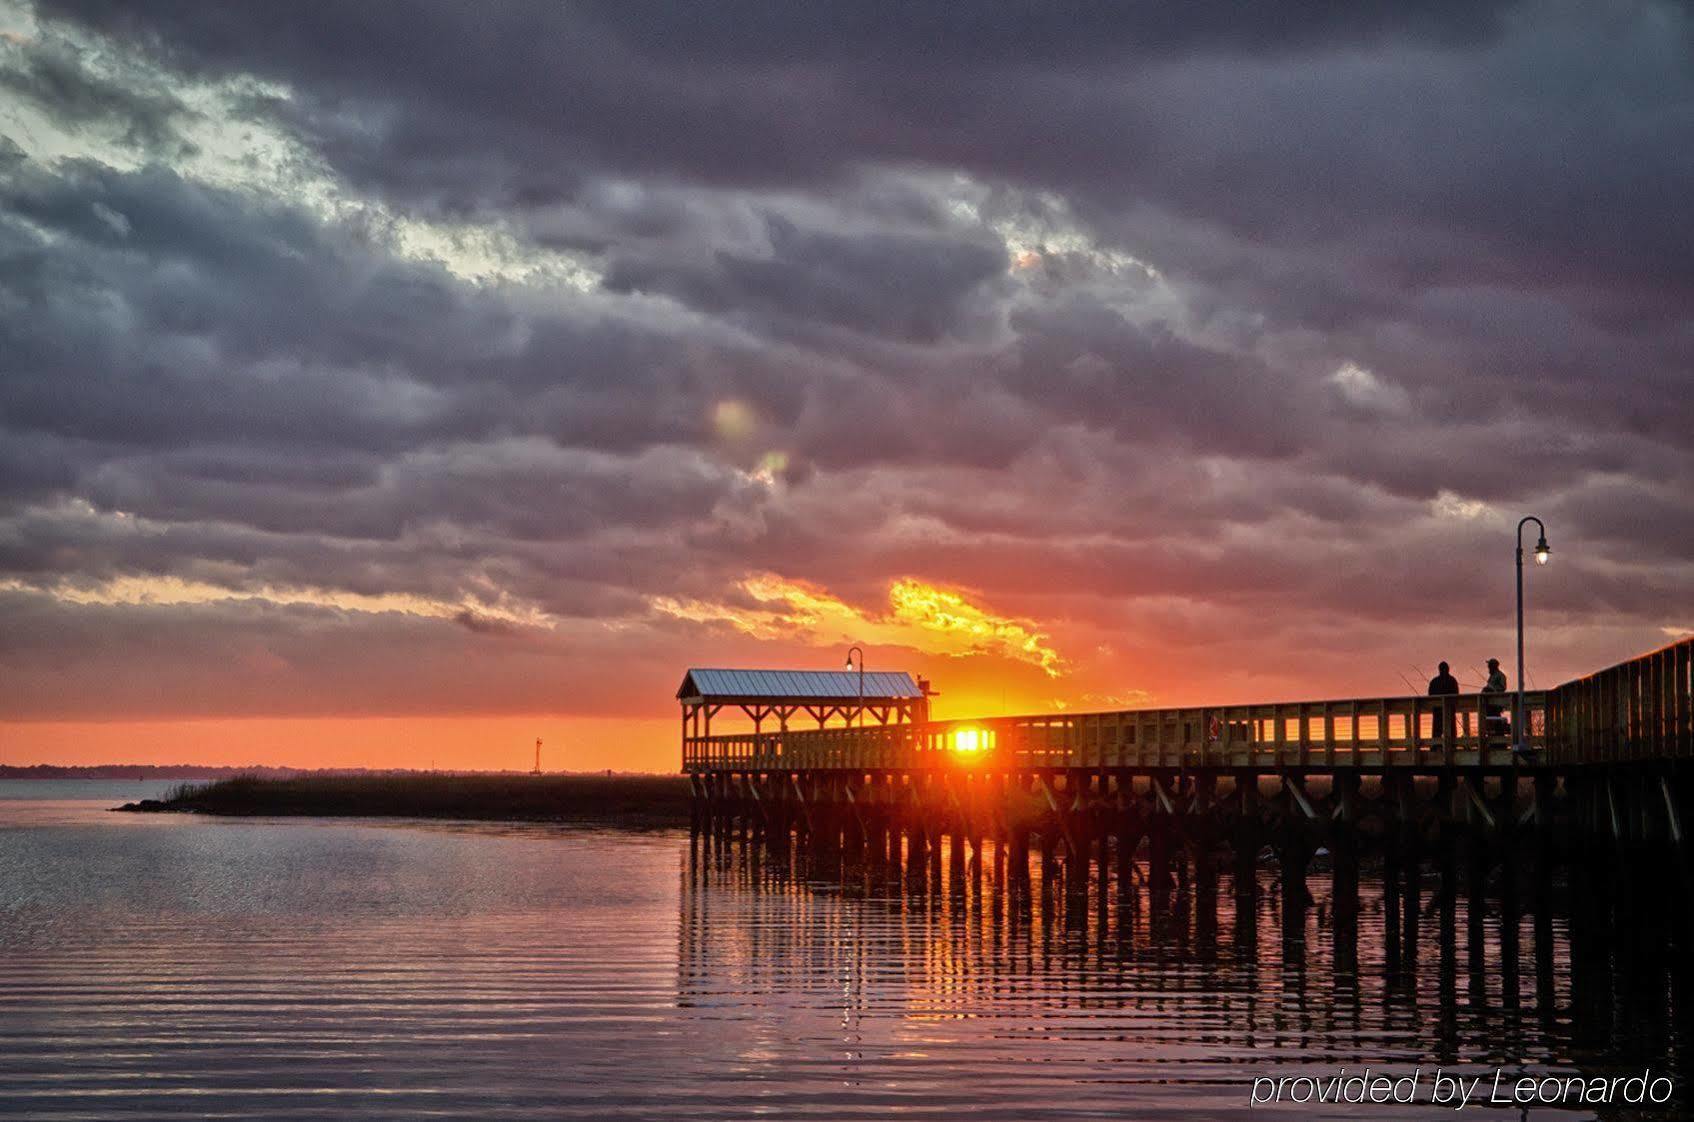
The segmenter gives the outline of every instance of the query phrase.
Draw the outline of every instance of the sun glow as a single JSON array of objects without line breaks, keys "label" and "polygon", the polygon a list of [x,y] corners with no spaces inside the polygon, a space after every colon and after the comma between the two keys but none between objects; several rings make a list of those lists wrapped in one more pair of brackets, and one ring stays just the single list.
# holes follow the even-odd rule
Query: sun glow
[{"label": "sun glow", "polygon": [[976,757],[987,749],[987,735],[985,731],[972,726],[965,726],[954,729],[951,735],[951,751],[956,755],[967,759]]}]

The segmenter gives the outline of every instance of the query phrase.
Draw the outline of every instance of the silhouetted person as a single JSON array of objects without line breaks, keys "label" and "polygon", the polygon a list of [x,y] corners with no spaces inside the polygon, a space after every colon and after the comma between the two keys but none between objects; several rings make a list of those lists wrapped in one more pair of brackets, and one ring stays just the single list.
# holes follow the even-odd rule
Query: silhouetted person
[{"label": "silhouetted person", "polygon": [[[1491,697],[1484,702],[1485,724],[1485,733],[1490,736],[1506,736],[1509,729],[1503,701],[1494,701]],[[1497,658],[1487,659],[1488,674],[1487,681],[1480,692],[1485,695],[1491,695],[1503,698],[1507,691],[1508,683]]]},{"label": "silhouetted person", "polygon": [[[1457,680],[1450,672],[1449,664],[1442,660],[1438,665],[1438,674],[1429,681],[1428,695],[1432,697],[1452,697],[1460,694],[1460,687]],[[1437,736],[1450,737],[1456,729],[1456,707],[1452,701],[1444,702],[1437,718],[1436,728]]]}]

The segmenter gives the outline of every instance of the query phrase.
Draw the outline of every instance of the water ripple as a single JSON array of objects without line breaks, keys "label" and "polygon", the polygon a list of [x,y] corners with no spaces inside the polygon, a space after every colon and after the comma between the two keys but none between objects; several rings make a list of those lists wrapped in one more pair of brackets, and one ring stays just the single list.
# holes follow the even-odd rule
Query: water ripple
[{"label": "water ripple", "polygon": [[[0,805],[0,1114],[46,1119],[179,1116],[261,1118],[947,1118],[1016,1119],[1246,1116],[1250,1078],[1273,1068],[1402,1067],[1450,1060],[1565,1072],[1617,1053],[1619,1035],[1582,1039],[1567,923],[1521,921],[1522,975],[1467,957],[1468,911],[1424,918],[1428,946],[1390,972],[1388,926],[1376,882],[1367,883],[1355,946],[1338,941],[1325,877],[1312,877],[1313,907],[1289,928],[1270,873],[1242,904],[1226,876],[1211,895],[1188,886],[1164,912],[1149,899],[1070,906],[1050,892],[1019,902],[982,877],[921,894],[863,876],[840,880],[734,854],[698,851],[685,835],[325,822],[113,821],[90,805]],[[1677,1064],[1687,1041],[1673,1023],[1638,1019],[1643,1054]],[[1357,1108],[1300,1109],[1298,1117],[1350,1117]],[[1497,939],[1503,921],[1491,910],[1474,930]],[[1632,1008],[1620,998],[1608,1007],[1623,1022]]]}]

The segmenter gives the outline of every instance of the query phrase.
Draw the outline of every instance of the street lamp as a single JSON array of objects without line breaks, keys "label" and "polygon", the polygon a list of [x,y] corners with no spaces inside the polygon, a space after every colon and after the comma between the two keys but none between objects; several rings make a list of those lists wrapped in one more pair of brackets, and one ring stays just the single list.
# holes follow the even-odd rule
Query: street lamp
[{"label": "street lamp", "polygon": [[857,725],[862,728],[863,724],[864,678],[864,653],[859,646],[855,645],[849,648],[844,669],[851,670],[855,667],[854,655],[857,654],[858,685],[858,698]]},{"label": "street lamp", "polygon": [[1538,526],[1539,535],[1534,551],[1536,565],[1545,565],[1549,561],[1551,550],[1546,538],[1545,527],[1541,520],[1534,516],[1525,516],[1517,525],[1516,572],[1517,656],[1517,680],[1516,703],[1513,721],[1514,752],[1522,754],[1527,751],[1525,698],[1523,576],[1524,567],[1523,530],[1526,523],[1533,522]]}]

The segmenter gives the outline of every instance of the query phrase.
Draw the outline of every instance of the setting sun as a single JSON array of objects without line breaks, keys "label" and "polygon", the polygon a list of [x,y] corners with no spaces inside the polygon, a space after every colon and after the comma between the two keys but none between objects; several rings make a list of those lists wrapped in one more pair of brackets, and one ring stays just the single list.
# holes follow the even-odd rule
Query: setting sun
[{"label": "setting sun", "polygon": [[955,729],[952,733],[951,750],[957,755],[964,757],[973,757],[987,749],[987,733],[977,728],[968,726]]}]

